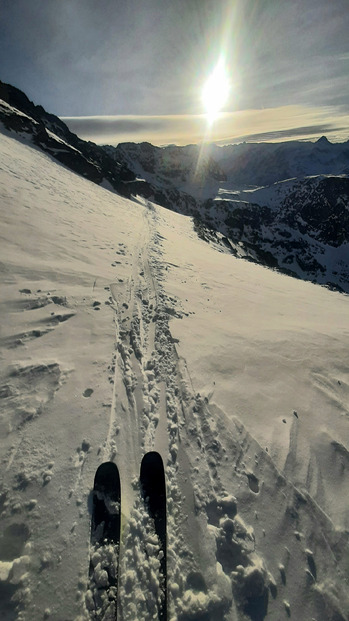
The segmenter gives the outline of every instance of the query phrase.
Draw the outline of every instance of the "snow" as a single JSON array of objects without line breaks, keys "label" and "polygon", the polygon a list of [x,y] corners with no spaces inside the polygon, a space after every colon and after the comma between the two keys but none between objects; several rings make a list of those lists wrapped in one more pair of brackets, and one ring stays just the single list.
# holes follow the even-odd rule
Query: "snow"
[{"label": "snow", "polygon": [[[14,115],[21,116],[25,118],[31,118],[27,116],[27,115],[16,108],[10,105],[5,101],[4,100],[0,100],[0,109],[2,114],[7,115]],[[39,123],[33,119],[29,119],[35,124]]]},{"label": "snow", "polygon": [[[152,522],[140,493],[139,473],[142,456],[149,450],[159,450],[166,467],[167,505],[168,621],[242,621],[246,619],[346,619],[349,613],[348,586],[348,466],[349,362],[348,297],[235,258],[198,239],[190,219],[139,199],[129,201],[76,175],[37,150],[3,132],[0,139],[1,255],[1,312],[0,437],[1,465],[0,609],[3,620],[93,619],[96,598],[100,597],[105,620],[114,614],[103,590],[116,550],[90,548],[91,493],[95,471],[102,461],[113,460],[120,470],[122,497],[118,609],[123,621],[157,619],[161,603],[160,548]],[[89,577],[90,558],[94,568]]]}]

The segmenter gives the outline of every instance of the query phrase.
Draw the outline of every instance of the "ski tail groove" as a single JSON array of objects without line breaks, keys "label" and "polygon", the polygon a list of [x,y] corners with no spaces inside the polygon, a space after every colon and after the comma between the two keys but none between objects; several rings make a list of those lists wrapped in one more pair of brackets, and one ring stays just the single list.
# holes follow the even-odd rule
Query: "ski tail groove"
[{"label": "ski tail groove", "polygon": [[140,478],[142,494],[148,508],[150,516],[153,520],[156,534],[159,540],[161,550],[160,567],[161,574],[160,579],[162,595],[161,602],[159,609],[159,621],[167,621],[167,537],[166,533],[167,527],[166,488],[165,475],[163,463],[162,459],[159,453],[153,451],[145,454],[141,464]]}]

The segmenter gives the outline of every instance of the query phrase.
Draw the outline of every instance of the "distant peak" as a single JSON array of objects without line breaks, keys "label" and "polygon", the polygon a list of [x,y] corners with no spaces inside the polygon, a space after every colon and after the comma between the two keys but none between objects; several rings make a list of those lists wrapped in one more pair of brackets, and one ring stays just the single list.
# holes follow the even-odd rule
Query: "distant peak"
[{"label": "distant peak", "polygon": [[317,144],[327,145],[331,144],[327,138],[326,136],[323,136],[317,140],[316,143]]}]

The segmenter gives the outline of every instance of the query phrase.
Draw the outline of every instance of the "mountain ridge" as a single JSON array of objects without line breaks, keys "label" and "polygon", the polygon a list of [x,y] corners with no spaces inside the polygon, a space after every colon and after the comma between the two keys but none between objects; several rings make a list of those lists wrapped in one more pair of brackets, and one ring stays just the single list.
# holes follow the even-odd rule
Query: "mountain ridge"
[{"label": "mountain ridge", "polygon": [[129,198],[140,196],[174,211],[193,217],[195,230],[202,238],[237,257],[255,262],[289,275],[323,285],[341,292],[349,293],[349,141],[342,143],[332,143],[324,136],[315,142],[258,143],[218,146],[213,144],[157,147],[147,143],[121,143],[115,147],[108,145],[101,146],[83,140],[71,132],[62,120],[31,102],[26,95],[14,87],[0,82],[0,119],[6,129],[22,136],[72,170],[92,181]]}]

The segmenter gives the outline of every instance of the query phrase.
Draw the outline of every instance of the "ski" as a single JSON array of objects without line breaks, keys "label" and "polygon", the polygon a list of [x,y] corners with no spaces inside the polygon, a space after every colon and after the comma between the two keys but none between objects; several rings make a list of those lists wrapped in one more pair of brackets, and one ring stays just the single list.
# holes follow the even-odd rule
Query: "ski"
[{"label": "ski", "polygon": [[158,538],[161,552],[160,559],[160,569],[161,575],[160,579],[162,595],[159,610],[159,621],[167,621],[167,540],[166,536],[167,522],[165,473],[162,459],[159,453],[153,451],[144,455],[141,465],[140,478],[142,493],[148,509],[150,517],[153,519],[155,531]]},{"label": "ski", "polygon": [[100,621],[107,619],[116,619],[117,613],[117,596],[119,561],[120,535],[121,509],[121,491],[119,471],[116,465],[112,462],[105,462],[99,466],[95,475],[92,502],[90,567],[89,571],[90,585],[90,598],[87,606],[91,614],[92,619]]}]

